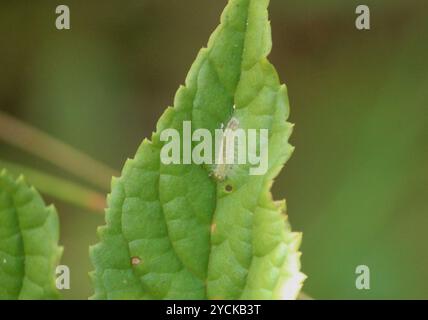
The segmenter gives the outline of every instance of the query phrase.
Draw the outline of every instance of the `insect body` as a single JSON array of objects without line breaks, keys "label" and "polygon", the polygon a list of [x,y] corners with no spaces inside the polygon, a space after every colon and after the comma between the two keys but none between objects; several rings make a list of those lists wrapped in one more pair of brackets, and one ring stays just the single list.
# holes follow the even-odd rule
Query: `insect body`
[{"label": "insect body", "polygon": [[235,148],[235,143],[234,138],[235,132],[239,127],[239,121],[236,117],[232,117],[226,126],[223,131],[223,125],[221,130],[216,130],[216,148],[215,165],[213,175],[218,181],[224,181],[230,168],[234,164]]}]

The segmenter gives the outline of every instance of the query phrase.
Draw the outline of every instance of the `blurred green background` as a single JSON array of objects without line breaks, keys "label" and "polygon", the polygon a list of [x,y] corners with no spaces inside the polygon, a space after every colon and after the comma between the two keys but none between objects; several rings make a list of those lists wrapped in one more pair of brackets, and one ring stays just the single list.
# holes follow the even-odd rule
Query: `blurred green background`
[{"label": "blurred green background", "polygon": [[[291,141],[297,150],[273,186],[275,199],[287,198],[290,220],[295,230],[303,231],[302,259],[303,269],[308,276],[303,291],[316,299],[428,299],[428,202],[427,198],[428,166],[427,129],[428,111],[428,8],[425,1],[364,0],[371,10],[371,31],[358,31],[355,27],[355,8],[362,1],[318,0],[272,0],[270,9],[274,43],[271,59],[282,79],[288,85],[291,104],[291,121],[297,125]],[[226,0],[192,0],[26,1],[1,1],[0,9],[0,111],[7,113],[65,142],[119,171],[127,157],[132,157],[143,138],[149,136],[166,106],[171,105],[175,91],[184,78],[199,49],[206,44],[208,37],[217,24]],[[104,223],[102,214],[79,208],[46,196],[47,202],[54,202],[61,216],[61,243],[66,247],[62,263],[71,267],[71,289],[64,292],[64,299],[86,299],[92,292],[87,272],[92,269],[88,256],[88,245],[96,242],[96,227]],[[0,159],[21,164],[71,180],[76,179],[47,163],[0,140]],[[55,7],[60,4],[68,4],[71,11],[71,31],[58,31],[55,27]],[[358,265],[368,265],[371,271],[371,289],[359,291],[355,286],[355,270]]]}]

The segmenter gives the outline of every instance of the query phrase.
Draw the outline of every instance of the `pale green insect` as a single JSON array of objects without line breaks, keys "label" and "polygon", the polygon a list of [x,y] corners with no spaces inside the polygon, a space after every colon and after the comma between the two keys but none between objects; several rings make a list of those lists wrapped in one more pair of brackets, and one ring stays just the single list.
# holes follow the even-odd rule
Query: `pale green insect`
[{"label": "pale green insect", "polygon": [[[216,155],[215,164],[213,174],[216,180],[220,181],[224,181],[227,175],[233,164],[229,163],[227,157],[227,144],[230,139],[233,135],[235,131],[239,128],[239,121],[236,117],[232,117],[224,129],[222,134]],[[233,148],[235,152],[237,148]]]}]

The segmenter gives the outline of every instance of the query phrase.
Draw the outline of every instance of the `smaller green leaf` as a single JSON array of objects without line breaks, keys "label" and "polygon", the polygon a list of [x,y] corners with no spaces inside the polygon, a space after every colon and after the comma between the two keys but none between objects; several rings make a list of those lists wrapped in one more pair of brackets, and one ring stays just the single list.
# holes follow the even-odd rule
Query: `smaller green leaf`
[{"label": "smaller green leaf", "polygon": [[63,250],[58,246],[59,234],[59,223],[56,211],[53,206],[46,207],[40,195],[33,187],[29,187],[22,176],[16,180],[9,175],[4,169],[0,174],[0,299],[6,300],[23,299],[57,299],[59,295],[55,285],[55,270]]}]

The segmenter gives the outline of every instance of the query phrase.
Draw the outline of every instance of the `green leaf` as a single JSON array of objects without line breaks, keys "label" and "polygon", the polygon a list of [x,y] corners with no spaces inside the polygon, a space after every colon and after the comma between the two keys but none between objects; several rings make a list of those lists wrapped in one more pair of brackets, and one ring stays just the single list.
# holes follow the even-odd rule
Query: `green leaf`
[{"label": "green leaf", "polygon": [[39,193],[33,188],[28,187],[22,177],[16,180],[7,174],[5,170],[0,173],[0,299],[55,299],[59,297],[55,284],[55,270],[63,249],[58,246],[59,230],[57,214],[53,206],[46,207]]},{"label": "green leaf", "polygon": [[[188,75],[185,84],[177,92],[173,107],[168,108],[159,121],[151,140],[144,140],[134,159],[127,161],[119,179],[114,178],[106,212],[107,225],[99,229],[100,242],[90,250],[95,270],[92,274],[95,287],[94,299],[275,299],[296,298],[304,278],[299,270],[300,266],[298,249],[301,235],[291,232],[285,213],[285,201],[273,202],[270,190],[273,181],[294,149],[287,143],[293,127],[286,121],[289,113],[286,87],[280,84],[276,71],[266,58],[271,49],[271,32],[267,12],[268,0],[230,0],[221,18],[221,23],[209,40],[208,47],[201,50]],[[164,142],[160,141],[160,133],[165,129],[174,128],[183,134],[183,121],[192,121],[192,131],[201,128],[209,129],[212,134],[233,118],[238,120],[241,129],[269,129],[268,171],[264,176],[249,175],[249,165],[234,165],[223,179],[216,179],[212,167],[201,165],[165,165],[160,160],[160,152]]]}]

